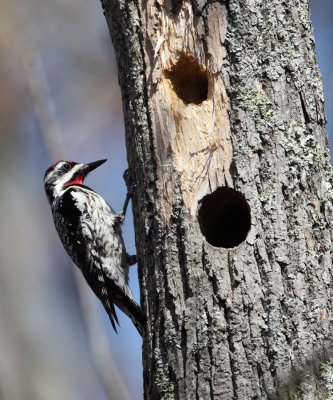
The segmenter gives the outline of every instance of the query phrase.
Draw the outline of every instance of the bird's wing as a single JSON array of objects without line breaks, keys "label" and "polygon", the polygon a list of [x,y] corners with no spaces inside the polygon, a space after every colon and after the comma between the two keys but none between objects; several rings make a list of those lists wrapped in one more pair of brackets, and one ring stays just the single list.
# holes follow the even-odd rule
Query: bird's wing
[{"label": "bird's wing", "polygon": [[113,329],[117,332],[115,322],[119,324],[117,316],[115,311],[113,299],[110,294],[107,283],[108,280],[103,267],[100,261],[100,250],[96,238],[96,228],[88,210],[86,193],[83,191],[74,190],[70,187],[64,194],[60,200],[58,208],[60,214],[55,218],[56,224],[56,228],[63,242],[64,247],[74,262],[81,270],[87,282],[97,296],[101,301],[109,316]]}]

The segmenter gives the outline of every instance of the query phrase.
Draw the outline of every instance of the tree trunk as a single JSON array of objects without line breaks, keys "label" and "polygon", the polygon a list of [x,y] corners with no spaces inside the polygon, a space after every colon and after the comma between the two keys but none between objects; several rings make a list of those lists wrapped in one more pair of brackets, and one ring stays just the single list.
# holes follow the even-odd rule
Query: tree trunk
[{"label": "tree trunk", "polygon": [[143,345],[145,399],[286,399],[294,395],[304,398],[325,398],[330,390],[319,367],[332,352],[332,256],[333,182],[325,124],[322,82],[316,59],[307,0],[233,0],[227,1],[175,0],[104,0],[103,5],[117,57],[123,100],[129,166],[135,183],[133,204],[142,304],[149,321]]}]

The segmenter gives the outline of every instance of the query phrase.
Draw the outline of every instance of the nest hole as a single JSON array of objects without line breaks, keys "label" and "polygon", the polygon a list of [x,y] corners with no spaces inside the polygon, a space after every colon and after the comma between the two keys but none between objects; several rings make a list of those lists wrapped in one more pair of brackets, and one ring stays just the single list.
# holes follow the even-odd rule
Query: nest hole
[{"label": "nest hole", "polygon": [[169,70],[165,72],[165,77],[171,81],[174,91],[180,99],[182,99],[185,104],[199,104],[206,100],[208,95],[208,73],[199,64],[197,59],[191,56],[186,55],[182,55],[174,66]]},{"label": "nest hole", "polygon": [[201,231],[208,243],[215,247],[230,248],[235,247],[242,243],[246,238],[251,226],[251,218],[250,207],[242,194],[232,188],[221,187],[211,194],[205,196],[199,203],[198,220]]}]

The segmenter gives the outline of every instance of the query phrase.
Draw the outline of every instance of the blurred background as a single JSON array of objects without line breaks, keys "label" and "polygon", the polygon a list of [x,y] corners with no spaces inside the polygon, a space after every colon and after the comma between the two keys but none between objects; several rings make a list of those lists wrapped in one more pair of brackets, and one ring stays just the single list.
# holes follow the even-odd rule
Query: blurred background
[{"label": "blurred background", "polygon": [[[71,263],[62,246],[54,228],[50,210],[44,192],[42,181],[46,168],[59,158],[88,162],[108,157],[108,162],[88,177],[87,182],[118,211],[122,208],[126,190],[122,178],[123,171],[127,168],[121,99],[113,50],[99,1],[83,0],[32,0],[7,2],[0,0],[0,153],[0,176],[1,180],[0,203],[1,232],[0,251],[0,400],[43,400],[62,399],[71,400],[142,399],[141,339],[128,319],[118,312],[121,327],[118,335],[113,332],[106,314]],[[332,133],[333,115],[333,4],[332,0],[312,0],[310,3],[319,63],[323,76],[328,124],[328,132]],[[135,254],[131,209],[129,210],[123,230],[128,253]],[[131,269],[130,282],[135,298],[140,301],[136,266]]]}]

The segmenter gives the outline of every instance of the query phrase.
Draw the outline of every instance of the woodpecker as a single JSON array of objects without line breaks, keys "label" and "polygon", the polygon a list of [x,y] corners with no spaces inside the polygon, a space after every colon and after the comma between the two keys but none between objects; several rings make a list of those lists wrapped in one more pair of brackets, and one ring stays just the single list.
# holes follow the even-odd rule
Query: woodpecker
[{"label": "woodpecker", "polygon": [[136,257],[127,255],[122,235],[121,228],[124,219],[129,197],[125,201],[124,210],[118,214],[108,205],[104,199],[90,188],[82,184],[87,174],[105,162],[107,160],[101,160],[86,164],[61,160],[50,166],[45,172],[44,183],[46,194],[51,207],[54,223],[60,238],[68,254],[81,271],[90,287],[101,301],[109,316],[113,328],[117,333],[116,322],[119,326],[114,304],[131,319],[138,331],[142,335],[145,323],[145,318],[139,306],[135,301],[128,285],[128,267],[136,262]]}]

